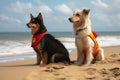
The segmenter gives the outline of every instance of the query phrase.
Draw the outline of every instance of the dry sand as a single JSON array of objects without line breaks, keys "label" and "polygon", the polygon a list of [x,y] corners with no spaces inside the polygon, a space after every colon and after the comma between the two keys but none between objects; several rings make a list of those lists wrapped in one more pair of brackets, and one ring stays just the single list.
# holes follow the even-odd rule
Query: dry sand
[{"label": "dry sand", "polygon": [[[20,61],[4,63],[0,63],[0,80],[120,80],[120,46],[116,46],[112,47],[108,47],[104,48],[105,54],[105,59],[104,61],[100,61],[94,64],[79,66],[73,65],[75,64],[69,65],[65,65],[61,63],[55,64],[50,64],[43,67],[38,66],[34,65],[35,61],[36,60],[30,60]],[[76,51],[73,51],[71,55],[70,56],[72,60],[76,60]]]}]

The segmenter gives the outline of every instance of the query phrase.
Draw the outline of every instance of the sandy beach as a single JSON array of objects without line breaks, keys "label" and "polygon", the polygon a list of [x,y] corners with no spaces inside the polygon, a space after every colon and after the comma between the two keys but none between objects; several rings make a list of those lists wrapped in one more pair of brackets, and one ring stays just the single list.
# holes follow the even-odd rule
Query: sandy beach
[{"label": "sandy beach", "polygon": [[[97,62],[94,64],[79,66],[77,66],[73,64],[71,65],[65,65],[61,63],[55,64],[50,64],[43,67],[42,67],[35,65],[35,59],[31,60],[18,61],[14,62],[0,63],[0,80],[120,80],[120,46],[111,46],[113,47],[108,47],[104,48],[105,54],[105,59],[106,60]],[[76,51],[72,51],[70,55],[71,60],[76,60]]]}]

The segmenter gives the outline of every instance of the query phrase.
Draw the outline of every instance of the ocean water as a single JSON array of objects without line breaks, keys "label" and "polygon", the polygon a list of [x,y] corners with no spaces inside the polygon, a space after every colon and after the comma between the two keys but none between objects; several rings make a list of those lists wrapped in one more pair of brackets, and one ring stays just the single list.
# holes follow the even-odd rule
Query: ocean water
[{"label": "ocean water", "polygon": [[[36,57],[36,53],[33,50],[31,46],[31,33],[27,32],[1,32],[0,35],[0,62],[4,62],[15,61],[20,60],[31,59]],[[99,34],[98,38],[97,38],[100,45],[100,46],[104,47],[111,46],[115,46],[120,45],[120,32],[97,32],[98,36]],[[61,41],[65,46],[68,50],[70,52],[75,49],[76,49],[74,41],[75,41],[74,38],[73,33],[71,32],[51,32],[51,34]]]}]

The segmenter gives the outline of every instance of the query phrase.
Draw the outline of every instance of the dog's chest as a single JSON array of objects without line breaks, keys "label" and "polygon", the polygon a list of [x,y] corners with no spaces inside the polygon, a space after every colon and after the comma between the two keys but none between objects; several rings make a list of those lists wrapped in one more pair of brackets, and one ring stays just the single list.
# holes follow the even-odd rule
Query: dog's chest
[{"label": "dog's chest", "polygon": [[92,39],[87,35],[83,37],[76,37],[75,40],[76,38],[75,42],[76,40],[76,45],[80,47],[81,49],[84,48],[90,47],[94,47],[94,43]]},{"label": "dog's chest", "polygon": [[76,45],[80,47],[86,46],[87,45],[86,41],[87,43],[87,39],[83,38],[78,37],[80,38],[76,37],[75,40],[76,38],[75,42],[76,40]]},{"label": "dog's chest", "polygon": [[33,47],[33,48],[37,53],[41,53],[42,49],[42,47],[40,43],[39,44]]}]

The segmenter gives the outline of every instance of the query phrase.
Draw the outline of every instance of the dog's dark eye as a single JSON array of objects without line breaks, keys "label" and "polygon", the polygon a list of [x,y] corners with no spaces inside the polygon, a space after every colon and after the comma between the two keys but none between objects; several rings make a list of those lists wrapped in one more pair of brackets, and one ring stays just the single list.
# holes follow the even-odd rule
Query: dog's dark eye
[{"label": "dog's dark eye", "polygon": [[31,22],[35,24],[38,22],[36,21]]},{"label": "dog's dark eye", "polygon": [[38,22],[34,19],[33,18],[30,22],[34,24],[36,24]]},{"label": "dog's dark eye", "polygon": [[76,14],[76,16],[79,16],[79,14]]}]

